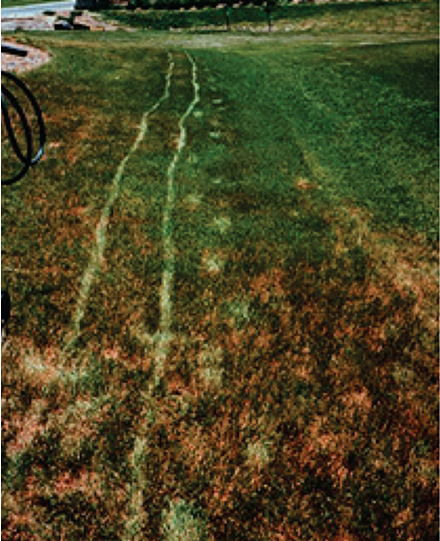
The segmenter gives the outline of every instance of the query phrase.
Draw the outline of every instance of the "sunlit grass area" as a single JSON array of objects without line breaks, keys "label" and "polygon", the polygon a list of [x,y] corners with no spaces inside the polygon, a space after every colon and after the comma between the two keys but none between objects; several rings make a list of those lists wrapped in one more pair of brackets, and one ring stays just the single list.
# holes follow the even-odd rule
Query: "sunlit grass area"
[{"label": "sunlit grass area", "polygon": [[267,39],[234,35],[206,36],[116,32],[97,35],[19,34],[21,39],[50,50],[53,61],[25,76],[45,111],[49,141],[45,161],[16,186],[2,190],[2,287],[8,287],[14,304],[9,336],[2,348],[3,420],[2,473],[4,539],[299,540],[436,539],[438,522],[438,268],[438,42],[348,37],[313,42],[282,35]]}]

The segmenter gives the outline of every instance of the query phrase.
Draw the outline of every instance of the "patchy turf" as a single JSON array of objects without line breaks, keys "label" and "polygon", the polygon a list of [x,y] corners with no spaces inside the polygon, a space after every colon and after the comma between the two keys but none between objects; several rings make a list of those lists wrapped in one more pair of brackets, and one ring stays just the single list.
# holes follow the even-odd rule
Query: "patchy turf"
[{"label": "patchy turf", "polygon": [[[36,35],[31,41],[54,52],[52,63],[25,77],[40,98],[47,117],[49,145],[46,159],[26,180],[2,193],[2,284],[9,287],[14,304],[10,336],[3,348],[3,535],[5,539],[184,539],[185,529],[193,539],[270,540],[288,539],[383,540],[435,539],[438,522],[438,462],[437,247],[438,42],[396,43],[383,36],[372,45],[359,38],[312,42],[279,37],[268,39],[216,35],[222,47],[204,47],[206,37],[115,33],[100,36]],[[105,226],[105,245],[95,270],[79,324],[74,323],[83,277],[97,250],[100,220]],[[166,349],[161,351],[162,290],[170,259],[173,263],[170,286],[171,319]],[[148,125],[133,153],[143,117]],[[124,162],[119,188],[113,193],[115,176]],[[101,219],[113,192],[108,222]],[[171,253],[166,249],[167,234],[172,238]]]}]

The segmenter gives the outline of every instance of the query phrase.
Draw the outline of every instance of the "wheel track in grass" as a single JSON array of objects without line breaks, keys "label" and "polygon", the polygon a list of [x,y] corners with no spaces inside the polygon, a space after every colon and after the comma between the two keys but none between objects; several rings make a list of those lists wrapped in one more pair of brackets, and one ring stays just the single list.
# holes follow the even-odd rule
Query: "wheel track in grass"
[{"label": "wheel track in grass", "polygon": [[75,311],[71,321],[71,330],[65,343],[64,352],[70,351],[77,341],[81,333],[81,323],[84,317],[86,311],[91,289],[96,275],[100,268],[103,260],[106,243],[106,239],[107,229],[112,209],[120,194],[121,184],[124,172],[127,164],[130,159],[136,152],[147,134],[149,127],[149,118],[161,105],[170,95],[171,80],[174,68],[174,62],[172,53],[168,53],[168,67],[165,79],[165,85],[163,94],[154,104],[151,108],[144,112],[142,116],[137,136],[133,144],[126,155],[120,163],[114,176],[106,203],[101,212],[100,219],[97,225],[95,234],[96,238],[96,242],[91,254],[90,260],[82,278]]},{"label": "wheel track in grass", "polygon": [[177,150],[167,170],[167,193],[162,222],[162,235],[164,262],[160,292],[160,319],[158,332],[156,336],[156,349],[155,353],[156,369],[158,374],[163,373],[164,363],[169,352],[170,342],[172,338],[172,330],[173,306],[172,297],[175,268],[175,245],[173,237],[173,224],[172,215],[176,198],[175,177],[175,172],[183,150],[186,146],[187,134],[186,122],[200,99],[200,88],[196,63],[190,55],[186,53],[187,58],[191,66],[191,81],[193,89],[193,98],[179,121],[180,134],[177,145]]},{"label": "wheel track in grass", "polygon": [[176,248],[173,236],[173,214],[176,197],[175,174],[182,152],[186,146],[187,138],[186,122],[200,99],[200,89],[197,66],[192,57],[186,52],[187,59],[191,65],[191,81],[193,89],[193,98],[179,121],[180,134],[177,144],[177,149],[167,170],[167,190],[162,219],[163,268],[161,285],[159,294],[160,302],[159,306],[160,316],[158,331],[154,337],[155,344],[154,359],[155,363],[154,376],[144,395],[144,411],[141,416],[141,421],[135,437],[133,449],[130,460],[132,475],[131,481],[127,487],[127,517],[124,530],[123,541],[142,541],[143,537],[143,529],[148,519],[144,506],[143,491],[148,481],[144,473],[144,464],[148,451],[148,429],[153,415],[154,405],[153,400],[155,388],[163,374],[166,360],[169,354],[170,344],[172,338],[173,302],[172,298],[175,270],[175,256]]},{"label": "wheel track in grass", "polygon": [[[185,53],[191,68],[191,81],[193,98],[180,118],[178,123],[180,131],[176,151],[166,172],[166,197],[163,210],[161,231],[163,250],[163,268],[159,296],[159,320],[158,329],[154,337],[154,348],[153,352],[155,365],[154,376],[144,392],[144,413],[141,417],[140,425],[135,435],[133,450],[130,459],[131,471],[131,480],[127,486],[127,506],[123,537],[124,541],[136,541],[142,539],[142,531],[147,519],[144,508],[143,491],[147,481],[144,472],[144,461],[148,451],[148,431],[151,415],[154,408],[153,398],[156,386],[162,377],[166,359],[169,354],[172,335],[173,313],[173,290],[175,271],[176,247],[173,235],[174,226],[173,215],[176,198],[176,171],[183,152],[187,145],[187,120],[200,100],[200,88],[197,65],[189,54]],[[76,307],[71,323],[71,331],[64,347],[65,354],[72,350],[81,334],[81,324],[86,311],[92,287],[103,260],[106,243],[106,237],[111,211],[118,198],[125,168],[129,160],[138,149],[148,131],[150,117],[170,95],[171,80],[174,68],[173,56],[169,52],[169,63],[163,94],[151,108],[143,114],[137,137],[131,148],[119,165],[113,180],[106,203],[101,212],[101,216],[96,228],[96,242],[91,254],[89,263],[82,278]]]}]

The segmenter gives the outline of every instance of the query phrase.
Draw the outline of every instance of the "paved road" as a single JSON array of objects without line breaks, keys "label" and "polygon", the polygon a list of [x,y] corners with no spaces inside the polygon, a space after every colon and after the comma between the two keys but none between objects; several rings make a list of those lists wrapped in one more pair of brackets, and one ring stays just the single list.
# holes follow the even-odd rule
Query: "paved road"
[{"label": "paved road", "polygon": [[65,11],[72,10],[74,6],[74,0],[69,0],[67,1],[53,2],[41,4],[36,4],[6,8],[1,8],[1,20],[7,19],[24,18],[42,14],[45,10],[60,11]]}]

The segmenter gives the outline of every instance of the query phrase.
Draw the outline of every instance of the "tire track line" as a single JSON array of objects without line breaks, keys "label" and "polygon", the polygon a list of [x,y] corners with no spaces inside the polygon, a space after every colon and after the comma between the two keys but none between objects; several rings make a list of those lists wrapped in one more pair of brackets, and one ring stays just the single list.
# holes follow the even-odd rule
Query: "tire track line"
[{"label": "tire track line", "polygon": [[105,205],[101,212],[101,216],[96,228],[96,243],[91,255],[89,264],[84,273],[82,278],[75,312],[72,318],[71,325],[72,329],[64,347],[64,351],[70,350],[75,344],[81,333],[81,323],[84,317],[86,311],[91,289],[96,275],[102,264],[105,249],[107,234],[107,229],[110,217],[111,211],[120,193],[121,183],[125,168],[129,160],[138,149],[149,129],[149,118],[170,95],[171,80],[174,68],[174,62],[172,54],[168,52],[168,69],[166,74],[164,91],[162,95],[153,106],[142,115],[137,137],[126,155],[120,163],[114,176],[108,197]]},{"label": "tire track line", "polygon": [[187,135],[186,122],[200,99],[200,87],[197,74],[197,66],[190,55],[186,53],[192,69],[191,81],[193,88],[193,98],[179,121],[180,135],[178,140],[177,149],[167,170],[167,191],[162,220],[162,237],[164,256],[164,263],[160,293],[160,318],[158,330],[155,336],[155,374],[144,394],[145,407],[136,436],[131,460],[132,478],[127,488],[127,518],[123,537],[123,541],[139,541],[143,539],[142,531],[148,519],[144,506],[143,492],[148,481],[144,473],[145,465],[148,455],[149,440],[148,432],[155,409],[154,397],[155,389],[163,373],[164,365],[170,348],[173,309],[172,294],[175,270],[175,243],[173,237],[173,227],[172,216],[176,199],[175,172],[182,153],[186,145]]},{"label": "tire track line", "polygon": [[180,134],[178,141],[177,150],[167,171],[167,196],[164,209],[162,223],[162,236],[164,256],[164,265],[160,290],[160,319],[158,332],[156,336],[156,349],[155,353],[156,367],[156,375],[162,375],[165,361],[169,351],[172,334],[173,305],[172,298],[175,269],[175,255],[176,249],[173,234],[173,224],[172,215],[176,198],[175,177],[176,168],[187,140],[187,133],[186,122],[200,99],[200,89],[197,66],[193,58],[189,54],[185,53],[191,66],[191,81],[193,89],[193,98],[179,121]]}]

